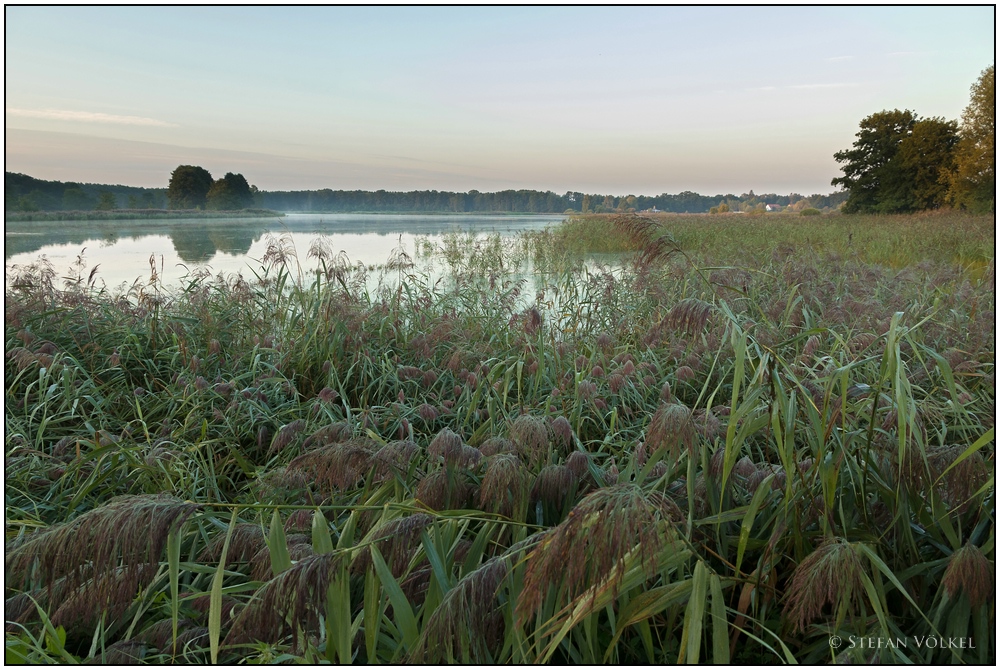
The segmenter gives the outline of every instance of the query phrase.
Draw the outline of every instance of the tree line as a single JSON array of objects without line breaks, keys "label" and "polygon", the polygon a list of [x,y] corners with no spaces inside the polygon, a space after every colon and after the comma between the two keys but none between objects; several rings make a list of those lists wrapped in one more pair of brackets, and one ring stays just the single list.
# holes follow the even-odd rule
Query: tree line
[{"label": "tree line", "polygon": [[910,110],[884,110],[864,118],[851,149],[834,153],[834,159],[843,164],[843,176],[832,179],[832,185],[843,187],[848,196],[843,208],[844,213],[906,213],[949,206],[979,213],[995,211],[995,66],[989,66],[971,88],[971,100],[963,113],[961,123],[939,117],[922,118]]},{"label": "tree line", "polygon": [[710,211],[756,211],[771,203],[797,210],[804,208],[835,209],[847,198],[845,193],[803,195],[795,193],[785,195],[756,193],[703,195],[691,191],[653,196],[635,195],[619,196],[571,191],[560,195],[553,192],[523,189],[486,192],[475,190],[460,192],[429,190],[404,192],[324,189],[295,191],[262,191],[249,184],[241,174],[228,173],[216,181],[207,170],[198,166],[179,166],[173,172],[167,189],[100,185],[40,180],[23,174],[5,172],[5,211],[45,211],[111,209],[207,209],[234,210],[250,207],[271,209],[277,211],[439,213],[535,213],[643,211],[654,210],[676,213],[706,213]]},{"label": "tree line", "polygon": [[763,208],[764,203],[795,207],[835,208],[846,199],[846,195],[837,193],[826,195],[816,194],[807,197],[796,193],[785,195],[770,194],[756,195],[752,191],[738,196],[733,194],[703,195],[691,191],[653,196],[633,195],[621,196],[570,191],[560,195],[550,191],[522,190],[452,192],[432,190],[406,192],[320,189],[303,191],[261,191],[258,206],[281,211],[344,212],[507,213],[549,213],[566,212],[597,213],[623,211],[644,211],[655,210],[674,213],[706,213],[721,203],[727,203],[731,211],[746,211]]},{"label": "tree line", "polygon": [[21,212],[42,211],[92,210],[99,209],[111,210],[123,208],[132,209],[163,209],[167,206],[166,189],[43,180],[19,173],[5,172],[5,211],[17,211]]}]

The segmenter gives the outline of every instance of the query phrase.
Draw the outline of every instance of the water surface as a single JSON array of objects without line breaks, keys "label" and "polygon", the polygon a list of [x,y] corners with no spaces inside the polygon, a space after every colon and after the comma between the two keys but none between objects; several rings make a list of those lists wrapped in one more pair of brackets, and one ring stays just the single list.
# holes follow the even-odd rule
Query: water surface
[{"label": "water surface", "polygon": [[539,230],[562,221],[564,215],[520,216],[292,214],[276,219],[246,218],[222,219],[171,219],[119,221],[14,222],[5,225],[5,267],[29,264],[44,255],[60,275],[77,274],[70,269],[81,255],[85,263],[84,276],[97,266],[97,280],[110,288],[148,279],[152,262],[166,285],[174,285],[189,272],[205,268],[214,273],[241,273],[246,276],[259,269],[270,238],[287,235],[304,269],[316,262],[307,258],[309,247],[321,237],[335,254],[343,250],[352,262],[370,265],[386,264],[394,249],[401,246],[411,257],[417,258],[416,241],[422,237],[436,244],[450,232],[470,232],[477,235],[499,234],[505,236],[526,230]]}]

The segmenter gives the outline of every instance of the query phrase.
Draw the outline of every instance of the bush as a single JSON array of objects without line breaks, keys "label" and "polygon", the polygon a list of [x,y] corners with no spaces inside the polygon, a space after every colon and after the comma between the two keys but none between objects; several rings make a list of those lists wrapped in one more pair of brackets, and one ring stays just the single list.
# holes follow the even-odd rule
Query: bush
[{"label": "bush", "polygon": [[806,208],[800,212],[800,216],[817,216],[821,215],[821,210],[814,208]]}]

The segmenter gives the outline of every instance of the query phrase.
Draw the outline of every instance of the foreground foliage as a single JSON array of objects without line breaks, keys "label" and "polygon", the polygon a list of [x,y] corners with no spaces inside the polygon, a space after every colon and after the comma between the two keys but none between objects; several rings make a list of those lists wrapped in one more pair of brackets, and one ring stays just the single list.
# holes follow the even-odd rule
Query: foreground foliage
[{"label": "foreground foliage", "polygon": [[[453,236],[434,252],[446,274],[433,280],[401,249],[381,269],[358,267],[317,241],[301,264],[287,240],[275,239],[254,278],[192,275],[180,291],[167,292],[154,276],[119,297],[95,291],[84,271],[62,284],[45,261],[12,272],[5,292],[6,654],[10,661],[194,662],[651,662],[995,662],[994,259],[963,236],[926,259],[919,239],[903,238],[893,264],[864,257],[857,239],[818,223],[773,242],[790,220],[753,220],[742,245],[718,236],[730,224],[702,217],[702,238],[685,218],[574,220],[566,230],[512,239]],[[614,231],[603,251],[637,251],[623,268],[610,269],[577,256],[582,232],[595,225]],[[832,638],[909,640],[908,646],[832,648]],[[941,219],[886,220],[924,233]],[[962,647],[920,644],[927,637],[968,641]],[[527,279],[516,270],[524,260],[535,268]],[[856,219],[852,235],[872,234]],[[816,240],[846,245],[837,253]],[[968,230],[992,231],[973,219]]]}]

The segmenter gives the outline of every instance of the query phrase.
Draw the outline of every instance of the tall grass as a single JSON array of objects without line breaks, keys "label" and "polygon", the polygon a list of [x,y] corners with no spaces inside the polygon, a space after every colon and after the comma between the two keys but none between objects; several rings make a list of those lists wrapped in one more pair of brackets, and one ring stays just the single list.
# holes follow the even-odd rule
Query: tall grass
[{"label": "tall grass", "polygon": [[[373,271],[314,244],[306,264],[287,240],[273,240],[260,273],[250,278],[191,275],[179,290],[167,290],[155,275],[120,296],[97,290],[87,277],[64,281],[42,261],[7,279],[5,324],[6,611],[8,659],[27,662],[394,662],[559,663],[995,662],[993,579],[995,560],[995,268],[981,220],[942,215],[881,220],[811,219],[702,217],[701,233],[682,216],[653,221],[583,219],[518,241],[453,237],[433,251],[449,270],[436,282],[400,253]],[[584,233],[599,223],[612,232],[602,249],[627,253],[615,267],[582,262]],[[830,645],[839,640],[905,640],[908,644]],[[531,260],[536,274],[520,276],[522,262]],[[931,254],[927,238],[947,243]],[[929,636],[955,643],[920,645]]]}]

